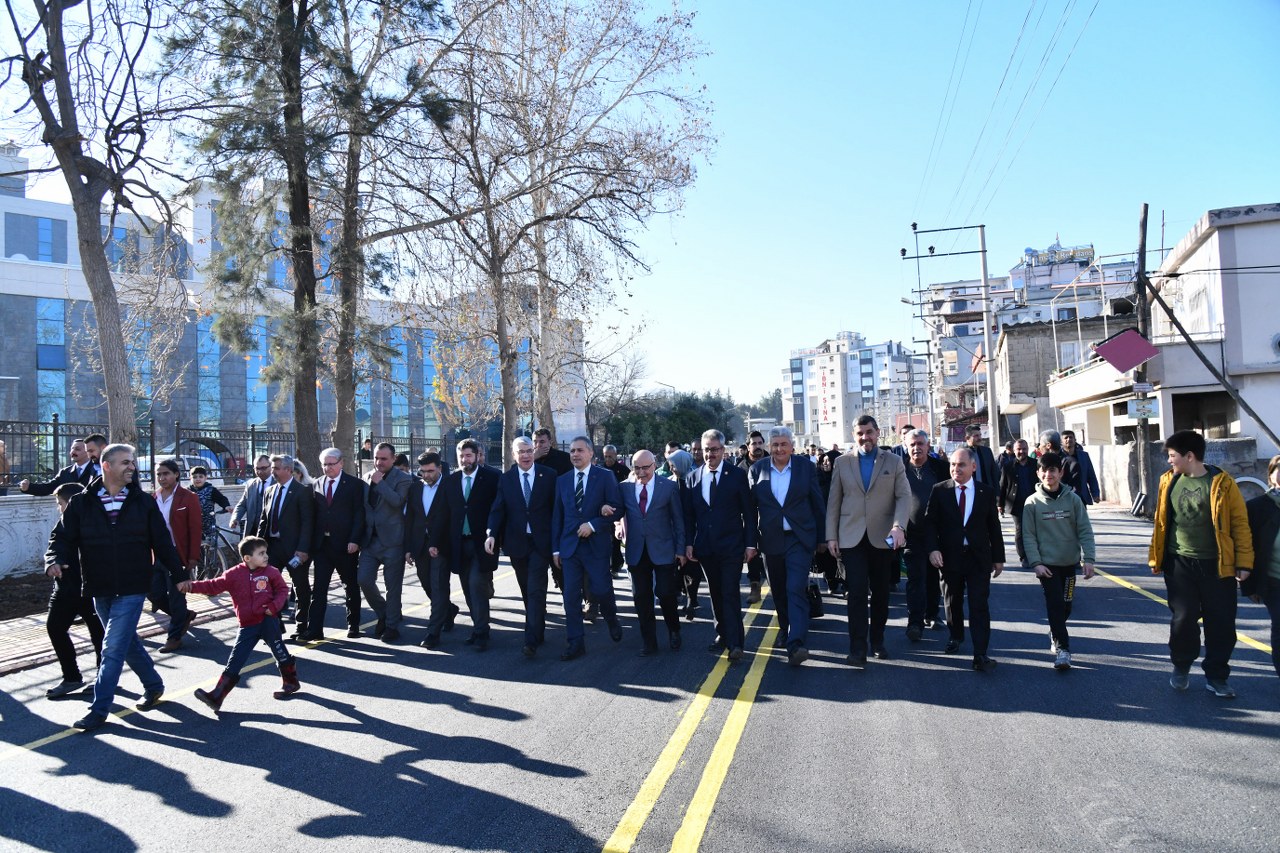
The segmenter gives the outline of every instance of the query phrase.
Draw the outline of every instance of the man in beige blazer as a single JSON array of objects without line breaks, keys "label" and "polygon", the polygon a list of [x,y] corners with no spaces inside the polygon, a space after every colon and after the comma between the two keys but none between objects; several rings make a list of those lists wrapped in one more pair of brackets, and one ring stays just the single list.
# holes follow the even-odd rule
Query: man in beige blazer
[{"label": "man in beige blazer", "polygon": [[826,526],[829,550],[840,555],[844,565],[848,587],[848,627],[850,638],[849,664],[860,668],[866,666],[868,639],[868,589],[870,593],[870,646],[876,658],[889,658],[884,641],[891,576],[898,550],[905,546],[905,531],[911,508],[911,492],[902,459],[890,451],[878,449],[879,429],[874,417],[863,415],[855,422],[856,452],[843,454],[835,460],[827,506]]}]

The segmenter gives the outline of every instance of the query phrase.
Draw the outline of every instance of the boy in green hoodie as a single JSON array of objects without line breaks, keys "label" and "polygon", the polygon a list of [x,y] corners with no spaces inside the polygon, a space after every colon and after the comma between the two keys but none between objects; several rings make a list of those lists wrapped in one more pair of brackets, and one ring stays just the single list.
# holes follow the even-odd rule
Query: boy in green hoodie
[{"label": "boy in green hoodie", "polygon": [[1083,573],[1086,580],[1093,577],[1096,556],[1094,534],[1083,502],[1071,487],[1062,482],[1062,460],[1060,454],[1049,452],[1041,455],[1037,474],[1040,484],[1024,506],[1022,525],[1027,564],[1032,566],[1044,592],[1056,669],[1063,672],[1071,667],[1071,659],[1066,622],[1070,615],[1077,569],[1083,561]]}]

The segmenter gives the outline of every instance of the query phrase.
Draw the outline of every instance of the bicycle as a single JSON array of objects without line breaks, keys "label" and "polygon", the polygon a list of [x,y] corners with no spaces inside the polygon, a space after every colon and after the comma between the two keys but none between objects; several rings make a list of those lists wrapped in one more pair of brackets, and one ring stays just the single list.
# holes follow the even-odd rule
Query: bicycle
[{"label": "bicycle", "polygon": [[238,531],[218,525],[211,536],[204,538],[200,563],[197,570],[197,579],[204,580],[219,577],[228,569],[239,562],[239,554],[237,545],[240,535]]}]

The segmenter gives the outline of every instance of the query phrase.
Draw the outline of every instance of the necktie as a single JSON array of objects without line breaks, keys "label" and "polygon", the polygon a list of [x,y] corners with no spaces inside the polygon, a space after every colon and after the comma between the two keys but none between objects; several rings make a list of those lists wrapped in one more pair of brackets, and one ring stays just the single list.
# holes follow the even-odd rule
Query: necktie
[{"label": "necktie", "polygon": [[647,493],[647,484],[643,484],[639,498],[639,507],[642,517],[647,515],[647,506],[648,502]]},{"label": "necktie", "polygon": [[466,514],[465,506],[468,502],[472,484],[472,477],[469,475],[464,478],[463,496],[464,500],[464,522],[462,530],[463,535],[467,536],[471,535],[469,519]]},{"label": "necktie", "polygon": [[279,487],[273,505],[271,515],[270,536],[279,536],[279,520],[285,491],[283,487]]},{"label": "necktie", "polygon": [[965,519],[966,505],[966,486],[960,486],[959,502],[958,503],[961,520],[963,525]]},{"label": "necktie", "polygon": [[714,505],[714,501],[718,477],[718,470],[711,470],[712,479],[709,493],[708,506]]},{"label": "necktie", "polygon": [[577,475],[577,481],[575,489],[575,507],[579,515],[582,511],[584,496],[584,473],[579,471]]},{"label": "necktie", "polygon": [[332,503],[335,480],[330,477],[326,490],[326,503],[331,506]]},{"label": "necktie", "polygon": [[522,473],[522,488],[524,501],[527,508],[531,498],[531,486],[529,478],[530,475],[528,471]]}]

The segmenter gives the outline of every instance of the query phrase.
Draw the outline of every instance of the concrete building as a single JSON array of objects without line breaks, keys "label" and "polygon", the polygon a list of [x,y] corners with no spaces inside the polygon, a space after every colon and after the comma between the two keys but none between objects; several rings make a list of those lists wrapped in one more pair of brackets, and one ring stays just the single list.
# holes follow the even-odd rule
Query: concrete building
[{"label": "concrete building", "polygon": [[[1272,429],[1280,432],[1280,324],[1269,308],[1280,291],[1280,203],[1208,210],[1173,249],[1150,279],[1199,348]],[[1280,451],[1275,444],[1208,371],[1159,305],[1151,304],[1151,339],[1160,352],[1148,364],[1148,381],[1153,384],[1159,412],[1150,422],[1153,437],[1184,429],[1197,429],[1211,439],[1256,437],[1258,456],[1265,459]],[[1048,386],[1051,405],[1061,409],[1064,425],[1084,431],[1092,444],[1124,443],[1135,439],[1136,421],[1128,415],[1130,401],[1134,400],[1132,371],[1121,373],[1100,358],[1093,358],[1052,378]]]},{"label": "concrete building", "polygon": [[898,417],[924,416],[926,412],[927,380],[925,358],[913,355],[901,342],[890,341],[868,345],[863,334],[843,331],[815,347],[793,350],[788,367],[782,371],[783,421],[796,433],[798,442],[812,441],[829,448],[835,443],[844,448],[851,445],[855,421],[863,414],[871,414],[885,431],[893,429]]}]

